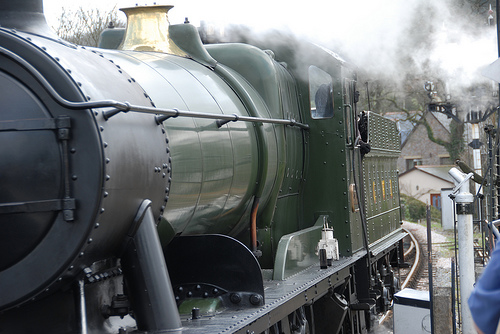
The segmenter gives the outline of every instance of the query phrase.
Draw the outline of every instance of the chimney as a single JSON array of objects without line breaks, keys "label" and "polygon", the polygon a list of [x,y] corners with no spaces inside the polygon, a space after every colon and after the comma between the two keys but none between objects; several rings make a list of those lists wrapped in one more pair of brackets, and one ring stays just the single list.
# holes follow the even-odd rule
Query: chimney
[{"label": "chimney", "polygon": [[43,11],[43,0],[2,0],[0,3],[0,26],[4,28],[9,28],[53,38],[58,38],[52,29],[47,24]]},{"label": "chimney", "polygon": [[167,12],[174,6],[156,5],[154,6],[139,6],[120,9],[127,15],[127,26],[124,39],[119,48],[123,50],[160,52],[183,56],[187,55],[179,48],[169,36],[169,24]]}]

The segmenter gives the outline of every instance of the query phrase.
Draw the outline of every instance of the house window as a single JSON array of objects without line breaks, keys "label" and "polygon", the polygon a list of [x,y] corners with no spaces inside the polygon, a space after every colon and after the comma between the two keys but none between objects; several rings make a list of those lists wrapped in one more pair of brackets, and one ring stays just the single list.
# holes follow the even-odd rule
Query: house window
[{"label": "house window", "polygon": [[410,159],[405,159],[406,163],[406,170],[409,170],[416,166],[421,165],[422,165],[422,159],[420,158],[408,158]]}]

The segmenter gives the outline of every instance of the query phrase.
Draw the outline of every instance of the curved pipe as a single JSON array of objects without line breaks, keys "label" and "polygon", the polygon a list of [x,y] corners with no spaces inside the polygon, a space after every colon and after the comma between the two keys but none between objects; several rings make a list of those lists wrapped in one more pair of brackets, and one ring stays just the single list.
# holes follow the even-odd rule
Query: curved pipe
[{"label": "curved pipe", "polygon": [[292,120],[252,117],[232,115],[226,115],[187,111],[180,111],[176,109],[167,109],[132,105],[127,102],[123,102],[112,100],[104,100],[93,102],[75,102],[69,101],[60,96],[56,90],[51,85],[34,67],[21,57],[14,53],[0,46],[0,53],[10,58],[15,61],[31,73],[34,77],[42,86],[51,97],[60,105],[66,108],[74,110],[98,108],[117,108],[107,115],[107,119],[120,112],[126,112],[131,111],[144,113],[157,114],[176,117],[178,116],[210,119],[234,121],[242,121],[258,123],[264,123],[279,124],[291,126],[296,126],[300,128],[308,130],[310,126]]},{"label": "curved pipe", "polygon": [[251,215],[251,222],[250,227],[251,235],[250,233],[251,239],[251,249],[253,253],[257,256],[258,252],[257,247],[257,215],[259,204],[260,198],[255,196],[254,201],[252,206]]}]

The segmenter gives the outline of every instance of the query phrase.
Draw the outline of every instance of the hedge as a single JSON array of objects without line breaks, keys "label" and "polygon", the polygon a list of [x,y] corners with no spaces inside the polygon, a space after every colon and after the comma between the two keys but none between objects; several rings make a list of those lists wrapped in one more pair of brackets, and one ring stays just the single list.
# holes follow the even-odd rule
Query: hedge
[{"label": "hedge", "polygon": [[[426,220],[426,209],[427,205],[423,202],[409,196],[401,194],[401,203],[404,209],[404,218],[409,221],[416,222],[419,220]],[[441,222],[441,211],[436,208],[431,206],[431,220],[434,221]]]}]

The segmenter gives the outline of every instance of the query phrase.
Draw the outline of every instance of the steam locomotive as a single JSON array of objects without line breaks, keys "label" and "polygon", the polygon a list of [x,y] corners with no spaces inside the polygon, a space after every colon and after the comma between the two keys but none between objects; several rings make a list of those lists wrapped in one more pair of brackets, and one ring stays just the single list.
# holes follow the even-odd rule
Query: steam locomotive
[{"label": "steam locomotive", "polygon": [[0,333],[173,333],[367,333],[374,325],[374,314],[387,310],[399,284],[396,269],[404,263],[396,160],[399,153],[399,138],[394,123],[374,113],[357,111],[356,69],[327,48],[304,42],[291,44],[276,40],[258,46],[241,43],[202,45],[197,29],[189,24],[167,25],[168,6],[124,8],[129,20],[126,31],[104,31],[100,48],[76,46],[57,38],[45,22],[41,0],[0,1],[0,223]]}]

